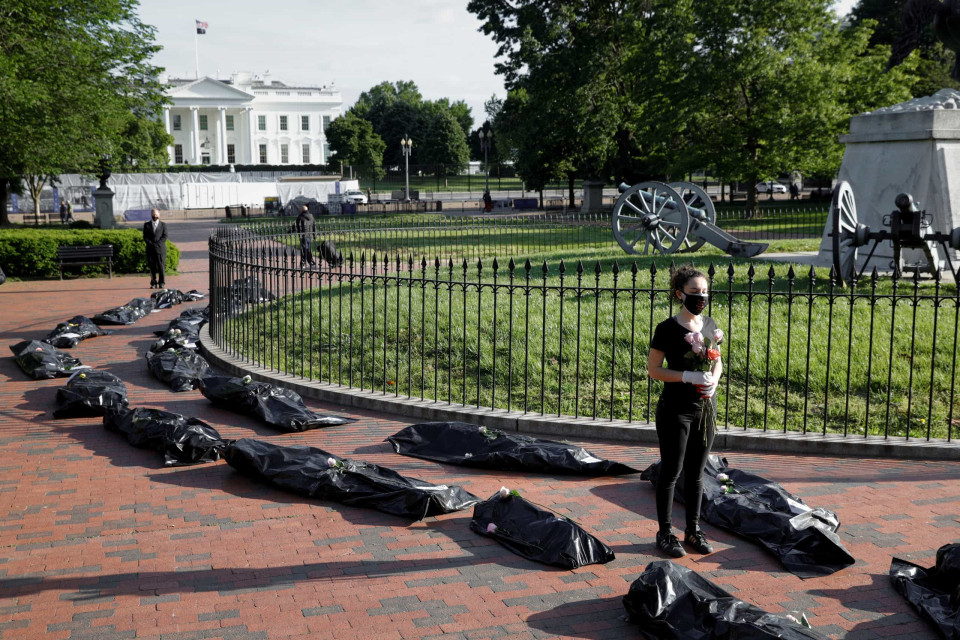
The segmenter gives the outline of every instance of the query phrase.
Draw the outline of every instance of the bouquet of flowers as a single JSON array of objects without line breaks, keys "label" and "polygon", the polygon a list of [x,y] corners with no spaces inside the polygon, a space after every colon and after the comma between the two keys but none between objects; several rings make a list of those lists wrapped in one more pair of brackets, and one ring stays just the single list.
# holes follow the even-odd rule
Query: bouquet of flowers
[{"label": "bouquet of flowers", "polygon": [[[691,350],[684,355],[685,360],[692,371],[712,371],[721,356],[719,345],[724,341],[724,333],[719,329],[715,329],[712,336],[705,336],[700,332],[690,332],[685,337],[686,342],[691,345]],[[701,395],[701,410],[699,426],[703,432],[705,445],[708,441],[710,435],[716,427],[716,411],[711,396]]]}]

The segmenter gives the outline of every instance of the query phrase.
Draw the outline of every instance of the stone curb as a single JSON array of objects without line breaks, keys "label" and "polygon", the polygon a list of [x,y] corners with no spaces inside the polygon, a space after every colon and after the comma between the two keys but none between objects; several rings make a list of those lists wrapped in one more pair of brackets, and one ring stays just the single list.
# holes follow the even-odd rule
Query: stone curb
[{"label": "stone curb", "polygon": [[[233,375],[249,375],[255,379],[294,390],[303,397],[370,411],[393,414],[404,418],[428,421],[461,421],[512,432],[578,439],[596,439],[656,446],[658,442],[654,424],[533,414],[440,402],[415,398],[397,397],[378,391],[372,391],[307,380],[290,374],[280,373],[242,361],[219,348],[210,337],[208,324],[200,330],[200,347],[211,365]],[[960,444],[943,440],[906,440],[902,438],[892,438],[789,433],[754,430],[721,430],[715,439],[714,449],[791,454],[941,460],[960,460]]]}]

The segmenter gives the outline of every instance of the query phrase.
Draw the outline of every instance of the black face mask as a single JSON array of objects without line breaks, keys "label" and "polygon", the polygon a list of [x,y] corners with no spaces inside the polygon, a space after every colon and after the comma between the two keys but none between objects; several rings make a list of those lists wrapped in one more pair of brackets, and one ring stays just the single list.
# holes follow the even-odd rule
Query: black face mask
[{"label": "black face mask", "polygon": [[683,305],[691,314],[698,315],[702,313],[706,307],[709,296],[705,294],[696,294],[684,293]]}]

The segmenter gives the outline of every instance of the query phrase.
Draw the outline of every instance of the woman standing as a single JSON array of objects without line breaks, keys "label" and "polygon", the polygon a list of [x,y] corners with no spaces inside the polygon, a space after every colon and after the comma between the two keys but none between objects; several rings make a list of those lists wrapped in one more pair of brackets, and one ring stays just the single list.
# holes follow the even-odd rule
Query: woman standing
[{"label": "woman standing", "polygon": [[682,304],[679,313],[663,321],[656,327],[648,358],[649,377],[665,382],[656,410],[656,426],[661,456],[661,468],[656,490],[656,501],[659,530],[656,535],[657,548],[669,556],[678,558],[687,554],[672,531],[672,507],[676,482],[682,470],[685,476],[684,493],[686,516],[685,543],[700,554],[712,553],[713,549],[699,528],[699,520],[702,491],[702,474],[714,439],[715,393],[723,368],[718,356],[708,371],[691,370],[698,365],[697,358],[688,357],[696,342],[694,334],[711,337],[717,342],[723,337],[712,318],[702,315],[708,301],[708,282],[705,275],[691,266],[682,266],[671,276],[671,294]]}]

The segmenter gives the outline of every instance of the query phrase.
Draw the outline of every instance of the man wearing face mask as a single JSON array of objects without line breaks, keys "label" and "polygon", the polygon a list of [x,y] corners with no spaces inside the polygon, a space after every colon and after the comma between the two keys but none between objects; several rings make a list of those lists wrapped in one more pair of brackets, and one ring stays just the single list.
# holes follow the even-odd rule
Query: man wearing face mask
[{"label": "man wearing face mask", "polygon": [[151,288],[165,289],[165,272],[167,229],[164,222],[160,221],[158,209],[154,208],[151,212],[151,220],[145,223],[143,229],[143,236],[146,246],[147,261],[151,276]]},{"label": "man wearing face mask", "polygon": [[714,551],[699,527],[700,506],[702,499],[702,476],[714,438],[715,394],[723,367],[718,355],[709,371],[692,370],[697,364],[689,357],[697,334],[715,339],[721,334],[712,318],[702,315],[708,300],[708,282],[705,275],[691,266],[682,266],[673,274],[671,292],[681,305],[680,312],[657,325],[651,344],[648,360],[649,377],[665,382],[656,410],[656,424],[661,456],[661,467],[656,489],[656,500],[659,529],[656,535],[657,548],[670,557],[681,557],[687,554],[672,531],[672,508],[676,483],[682,470],[685,478],[684,499],[686,513],[685,544],[702,555]]}]

